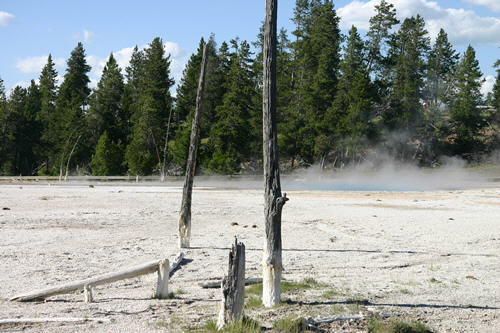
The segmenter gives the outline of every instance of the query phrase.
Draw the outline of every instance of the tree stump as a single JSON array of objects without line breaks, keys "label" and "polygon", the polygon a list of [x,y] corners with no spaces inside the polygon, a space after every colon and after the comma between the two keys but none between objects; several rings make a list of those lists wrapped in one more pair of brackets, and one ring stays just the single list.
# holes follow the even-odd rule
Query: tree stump
[{"label": "tree stump", "polygon": [[221,302],[217,327],[220,331],[227,323],[241,318],[244,301],[245,271],[245,247],[243,243],[238,243],[236,238],[229,255],[229,261],[228,276],[223,278],[221,285],[223,294],[223,298]]},{"label": "tree stump", "polygon": [[163,259],[165,260],[160,261],[157,272],[158,274],[157,285],[155,297],[159,299],[164,299],[168,298],[168,287],[170,268],[168,259]]}]

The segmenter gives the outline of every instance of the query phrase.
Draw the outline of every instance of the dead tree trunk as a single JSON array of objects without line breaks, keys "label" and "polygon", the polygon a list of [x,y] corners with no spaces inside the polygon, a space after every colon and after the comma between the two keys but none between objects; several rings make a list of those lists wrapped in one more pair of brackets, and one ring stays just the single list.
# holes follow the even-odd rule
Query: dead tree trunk
[{"label": "dead tree trunk", "polygon": [[74,145],[73,146],[71,151],[68,157],[66,168],[66,172],[65,174],[64,181],[66,181],[69,174],[69,169],[71,157],[81,137],[81,135],[79,135]]},{"label": "dead tree trunk", "polygon": [[276,61],[277,29],[277,0],[266,0],[266,16],[265,20],[263,54],[264,58],[263,79],[263,151],[265,191],[264,195],[265,203],[265,226],[266,238],[263,259],[263,295],[262,300],[265,307],[272,307],[280,302],[280,284],[282,268],[281,214],[283,206],[287,200],[286,195],[282,196],[280,183],[278,153],[276,113],[277,98],[276,93]]},{"label": "dead tree trunk", "polygon": [[163,161],[161,165],[161,174],[160,178],[161,182],[164,182],[165,180],[167,169],[167,164],[168,143],[170,127],[172,114],[172,109],[174,108],[170,108],[169,116],[167,125],[167,129],[166,133],[165,140],[163,155]]},{"label": "dead tree trunk", "polygon": [[217,326],[220,331],[228,322],[236,321],[241,318],[244,301],[245,271],[245,247],[243,243],[238,243],[236,238],[229,255],[229,261],[228,276],[223,278],[222,285],[223,298],[222,301]]},{"label": "dead tree trunk", "polygon": [[203,55],[199,83],[197,91],[196,105],[195,114],[192,123],[190,142],[183,193],[179,222],[179,248],[186,248],[190,246],[191,224],[191,210],[192,190],[196,165],[196,160],[199,141],[199,137],[202,105],[205,80],[205,76],[207,59],[207,45],[205,44],[203,48]]}]

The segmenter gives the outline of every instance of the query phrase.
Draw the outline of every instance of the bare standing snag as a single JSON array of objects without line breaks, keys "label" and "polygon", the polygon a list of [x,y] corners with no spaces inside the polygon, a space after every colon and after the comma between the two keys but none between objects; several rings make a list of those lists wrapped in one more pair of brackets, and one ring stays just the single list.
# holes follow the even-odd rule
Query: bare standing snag
[{"label": "bare standing snag", "polygon": [[286,195],[282,196],[280,183],[278,153],[277,136],[276,109],[276,61],[277,29],[277,0],[266,0],[266,15],[264,31],[263,57],[263,139],[265,195],[265,222],[266,242],[264,247],[263,266],[263,293],[262,300],[265,307],[272,307],[280,302],[280,284],[282,269],[281,215],[283,206],[287,200]]},{"label": "bare standing snag", "polygon": [[198,88],[197,93],[195,114],[192,125],[190,141],[189,151],[186,169],[186,173],[179,221],[179,248],[187,248],[190,246],[191,224],[191,210],[192,190],[196,165],[196,159],[199,141],[200,124],[203,95],[207,58],[207,45],[205,42],[203,49],[203,54]]}]

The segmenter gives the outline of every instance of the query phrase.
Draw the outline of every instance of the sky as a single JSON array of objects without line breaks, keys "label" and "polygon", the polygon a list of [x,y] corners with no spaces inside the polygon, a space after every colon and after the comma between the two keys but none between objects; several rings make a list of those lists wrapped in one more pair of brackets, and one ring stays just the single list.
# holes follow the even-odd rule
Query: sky
[{"label": "sky", "polygon": [[[48,54],[52,55],[61,80],[70,54],[78,42],[82,42],[86,51],[87,61],[92,67],[90,75],[92,88],[96,85],[108,56],[112,52],[122,68],[127,65],[134,46],[144,47],[156,37],[162,38],[166,50],[171,56],[171,69],[174,79],[179,82],[184,67],[192,53],[196,51],[201,37],[207,38],[213,33],[218,44],[236,37],[250,42],[255,40],[260,26],[264,18],[265,0],[147,0],[142,2],[125,0],[87,0],[83,1],[63,0],[0,0],[0,75],[8,92],[17,85],[27,86],[31,80],[39,77],[41,69],[46,63]],[[474,47],[485,79],[482,92],[491,91],[496,73],[493,64],[500,56],[500,0],[388,0],[396,6],[399,20],[419,14],[425,19],[429,35],[433,40],[441,27],[445,30],[455,48],[462,53],[469,44]],[[374,13],[374,7],[381,0],[338,0],[333,2],[341,21],[341,27],[344,33],[354,24],[363,34],[368,28],[368,20]],[[291,32],[294,28],[292,19],[295,0],[280,0],[278,6],[278,25]]]}]

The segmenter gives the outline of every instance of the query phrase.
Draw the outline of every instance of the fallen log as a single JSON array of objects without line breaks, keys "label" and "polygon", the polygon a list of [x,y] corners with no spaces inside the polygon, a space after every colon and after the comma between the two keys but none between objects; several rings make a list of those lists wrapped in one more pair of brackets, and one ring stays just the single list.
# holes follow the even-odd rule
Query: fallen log
[{"label": "fallen log", "polygon": [[360,314],[348,316],[337,316],[325,317],[321,318],[319,317],[314,319],[310,317],[304,318],[304,324],[307,326],[314,326],[325,323],[329,323],[337,321],[346,321],[361,320],[372,317],[387,318],[399,315],[394,313],[389,313],[385,314],[381,313],[379,314],[374,314],[368,315]]},{"label": "fallen log", "polygon": [[0,325],[8,325],[31,324],[48,323],[53,322],[84,322],[88,321],[103,322],[108,322],[111,320],[104,318],[67,318],[61,317],[63,318],[26,318],[4,319],[0,319]]},{"label": "fallen log", "polygon": [[[9,299],[9,301],[18,301],[22,302],[29,301],[42,300],[51,296],[70,293],[79,290],[83,290],[86,288],[90,291],[91,288],[99,285],[106,284],[121,280],[132,278],[143,275],[152,273],[158,271],[161,260],[157,260],[151,262],[133,267],[122,271],[110,273],[95,277],[69,283],[59,286],[32,292],[15,296]],[[184,256],[184,255],[181,251],[177,256],[169,270],[169,276],[179,266]],[[89,292],[86,292],[85,295],[90,301]],[[164,294],[164,288],[161,286],[159,287],[163,290],[160,294]]]},{"label": "fallen log", "polygon": [[[214,289],[222,287],[221,286],[221,284],[222,280],[213,280],[215,281],[206,282],[202,282],[198,283],[199,286],[205,289],[209,289],[214,288]],[[245,286],[261,283],[262,283],[262,278],[249,278],[245,279]]]}]

